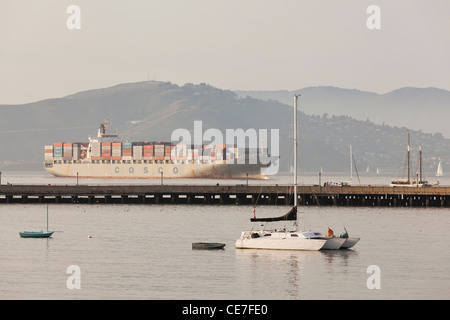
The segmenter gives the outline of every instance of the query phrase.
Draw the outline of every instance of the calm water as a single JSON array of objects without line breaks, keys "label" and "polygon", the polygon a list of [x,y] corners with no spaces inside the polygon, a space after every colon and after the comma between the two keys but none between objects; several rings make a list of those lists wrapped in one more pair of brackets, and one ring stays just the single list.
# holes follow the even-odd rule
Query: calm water
[{"label": "calm water", "polygon": [[[49,205],[49,230],[62,230],[48,239],[21,239],[18,232],[22,230],[40,230],[46,228],[46,205],[15,205],[0,205],[0,299],[253,299],[450,299],[450,254],[448,243],[450,226],[449,209],[367,208],[308,207],[302,209],[300,223],[303,228],[325,232],[328,226],[340,233],[345,225],[351,236],[358,236],[362,238],[353,250],[321,252],[283,252],[259,250],[235,250],[234,243],[243,229],[250,228],[251,206],[123,205]],[[66,269],[73,264],[79,267],[81,289],[68,289],[66,283],[69,276]],[[191,243],[201,241],[226,243],[225,250],[215,251],[192,250]],[[376,264],[380,269],[380,289],[368,289],[366,282],[370,275],[366,268]],[[270,207],[257,207],[257,216],[282,215],[288,208],[280,206]],[[10,180],[41,181],[36,177],[18,176],[10,175]]]}]

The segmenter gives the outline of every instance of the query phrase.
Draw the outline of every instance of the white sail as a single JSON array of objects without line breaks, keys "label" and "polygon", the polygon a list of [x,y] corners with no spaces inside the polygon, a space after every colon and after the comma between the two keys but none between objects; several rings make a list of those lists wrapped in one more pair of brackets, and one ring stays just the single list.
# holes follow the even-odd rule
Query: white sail
[{"label": "white sail", "polygon": [[443,170],[442,165],[440,160],[439,162],[436,175],[437,176],[439,177],[444,175],[443,172]]}]

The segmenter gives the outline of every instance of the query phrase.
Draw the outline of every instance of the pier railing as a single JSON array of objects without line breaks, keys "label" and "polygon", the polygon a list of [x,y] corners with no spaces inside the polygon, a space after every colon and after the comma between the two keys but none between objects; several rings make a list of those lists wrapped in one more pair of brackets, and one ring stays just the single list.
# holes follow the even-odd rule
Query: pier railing
[{"label": "pier railing", "polygon": [[[267,185],[261,186],[251,185],[116,185],[112,186],[104,185],[0,185],[0,204],[5,203],[84,203],[123,204],[192,204],[277,205],[289,205],[293,203],[293,188],[289,185]],[[330,206],[369,206],[450,207],[450,187],[399,187],[377,186],[298,186],[299,205]]]}]

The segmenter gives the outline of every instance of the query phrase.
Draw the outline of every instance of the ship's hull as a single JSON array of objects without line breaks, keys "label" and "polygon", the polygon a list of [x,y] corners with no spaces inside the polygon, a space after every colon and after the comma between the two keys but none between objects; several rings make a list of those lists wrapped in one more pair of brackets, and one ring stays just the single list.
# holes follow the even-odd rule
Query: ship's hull
[{"label": "ship's hull", "polygon": [[94,163],[90,162],[78,163],[54,163],[50,166],[45,166],[46,171],[53,175],[61,177],[100,178],[123,178],[127,179],[138,178],[158,179],[165,178],[203,178],[226,179],[237,179],[241,178],[258,179],[267,179],[264,166],[260,164],[227,164],[225,161],[208,164],[164,163],[159,164],[151,163]]}]

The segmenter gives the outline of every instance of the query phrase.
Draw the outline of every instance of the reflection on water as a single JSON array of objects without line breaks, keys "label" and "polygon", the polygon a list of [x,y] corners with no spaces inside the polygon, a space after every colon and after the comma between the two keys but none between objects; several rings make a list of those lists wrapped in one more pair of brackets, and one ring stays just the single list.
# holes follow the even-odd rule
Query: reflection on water
[{"label": "reflection on water", "polygon": [[353,250],[300,251],[263,250],[249,249],[236,250],[236,255],[237,263],[239,267],[240,281],[247,284],[247,288],[251,288],[249,295],[253,292],[259,292],[263,291],[269,294],[268,299],[308,299],[313,297],[321,287],[317,285],[318,278],[323,277],[333,278],[347,266],[352,263],[352,259],[357,257],[358,253]]}]

